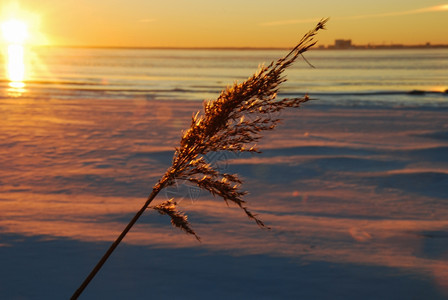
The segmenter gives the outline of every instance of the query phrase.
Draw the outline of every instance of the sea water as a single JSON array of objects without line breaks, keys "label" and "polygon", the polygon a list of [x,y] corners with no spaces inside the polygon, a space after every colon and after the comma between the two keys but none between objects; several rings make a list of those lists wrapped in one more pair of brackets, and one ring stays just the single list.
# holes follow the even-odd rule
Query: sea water
[{"label": "sea water", "polygon": [[[128,49],[106,48],[70,48],[43,47],[25,50],[26,57],[24,87],[19,92],[11,93],[10,83],[7,77],[7,58],[3,55],[0,62],[0,97],[56,98],[61,99],[111,99],[194,100],[215,99],[225,87],[237,82],[241,82],[255,72],[260,65],[266,65],[285,55],[288,50],[273,50],[235,49],[229,50],[205,49]],[[307,93],[313,98],[319,99],[323,103],[330,103],[336,105],[377,105],[448,106],[448,49],[390,49],[372,50],[311,50],[305,54],[306,60],[300,57],[298,61],[285,72],[288,81],[282,85],[279,96],[296,97]]]}]

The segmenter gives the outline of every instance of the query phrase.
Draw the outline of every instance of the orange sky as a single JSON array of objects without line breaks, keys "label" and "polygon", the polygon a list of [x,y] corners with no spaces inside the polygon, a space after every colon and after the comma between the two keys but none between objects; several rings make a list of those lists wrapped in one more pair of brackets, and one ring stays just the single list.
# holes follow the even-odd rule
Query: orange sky
[{"label": "orange sky", "polygon": [[[320,1],[266,0],[228,0],[224,1],[196,0],[173,0],[169,1],[155,0],[94,0],[48,0],[44,2],[32,0],[12,1],[1,3],[0,14],[2,21],[12,15],[18,15],[29,22],[37,42],[56,45],[95,46],[178,47],[289,47],[322,17],[332,17],[327,31],[319,34],[320,44],[332,44],[335,38],[351,38],[355,44],[387,44],[394,43],[419,44],[428,42],[448,44],[448,2],[429,0],[365,1],[343,0],[339,1],[325,0]],[[39,31],[40,37],[36,38]]]}]

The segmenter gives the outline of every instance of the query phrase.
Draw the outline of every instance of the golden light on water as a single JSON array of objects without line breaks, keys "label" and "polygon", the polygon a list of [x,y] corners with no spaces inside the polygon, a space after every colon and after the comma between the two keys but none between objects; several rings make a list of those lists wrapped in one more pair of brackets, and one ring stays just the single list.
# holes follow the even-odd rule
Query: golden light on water
[{"label": "golden light on water", "polygon": [[25,90],[25,78],[26,74],[25,59],[25,47],[24,45],[28,37],[28,27],[25,22],[17,19],[12,19],[2,23],[1,28],[3,38],[6,43],[6,74],[10,87],[9,91],[11,95],[20,96]]},{"label": "golden light on water", "polygon": [[10,87],[16,87],[20,84],[23,89],[24,85],[25,73],[24,50],[24,45],[14,44],[9,44],[7,51],[7,76],[10,81]]}]

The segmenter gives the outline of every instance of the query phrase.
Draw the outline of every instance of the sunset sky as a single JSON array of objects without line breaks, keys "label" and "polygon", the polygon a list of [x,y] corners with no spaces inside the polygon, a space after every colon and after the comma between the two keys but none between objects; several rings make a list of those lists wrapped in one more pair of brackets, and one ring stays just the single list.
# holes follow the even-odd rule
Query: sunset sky
[{"label": "sunset sky", "polygon": [[43,1],[24,0],[20,1],[2,1],[0,8],[1,21],[11,17],[24,19],[28,23],[35,42],[54,45],[94,46],[157,47],[289,47],[321,18],[330,17],[329,30],[319,35],[320,44],[332,44],[335,38],[352,39],[355,44],[388,44],[392,43],[419,44],[428,42],[448,44],[448,2],[433,0],[370,0],[366,1],[348,0],[335,1],[331,0],[312,1],[280,0],[143,0],[51,0]]}]

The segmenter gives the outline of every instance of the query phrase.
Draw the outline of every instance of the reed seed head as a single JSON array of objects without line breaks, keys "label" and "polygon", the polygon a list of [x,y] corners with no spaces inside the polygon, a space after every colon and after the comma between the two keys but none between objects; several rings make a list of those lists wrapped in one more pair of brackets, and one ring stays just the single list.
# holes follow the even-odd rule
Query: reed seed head
[{"label": "reed seed head", "polygon": [[[260,227],[267,228],[263,222],[254,214],[248,210],[243,199],[246,192],[239,190],[242,182],[238,175],[223,173],[205,161],[204,156],[211,152],[227,151],[234,152],[259,152],[256,144],[262,137],[262,132],[273,130],[281,120],[273,117],[273,113],[278,112],[286,108],[296,108],[310,100],[308,94],[298,98],[291,98],[277,99],[278,87],[287,80],[283,73],[297,58],[316,44],[314,37],[319,30],[325,29],[325,25],[328,19],[323,19],[316,25],[314,29],[305,34],[296,46],[284,57],[266,66],[261,66],[257,72],[242,83],[235,83],[223,90],[217,100],[205,101],[203,105],[203,113],[197,112],[192,118],[190,128],[184,132],[180,142],[180,146],[176,149],[173,157],[172,166],[168,169],[161,182],[162,187],[173,184],[177,180],[185,180],[209,192],[213,195],[221,197],[227,203],[231,202],[240,207],[250,219],[254,220]],[[182,229],[186,232],[198,236],[190,228],[185,215],[176,211],[176,202],[169,200],[153,208],[171,217],[173,225]]]}]

